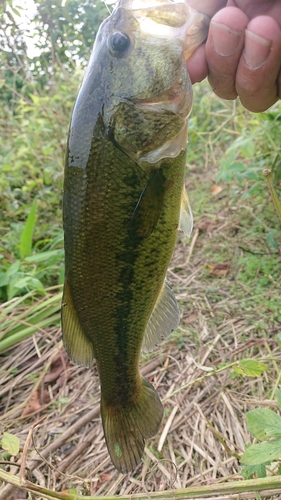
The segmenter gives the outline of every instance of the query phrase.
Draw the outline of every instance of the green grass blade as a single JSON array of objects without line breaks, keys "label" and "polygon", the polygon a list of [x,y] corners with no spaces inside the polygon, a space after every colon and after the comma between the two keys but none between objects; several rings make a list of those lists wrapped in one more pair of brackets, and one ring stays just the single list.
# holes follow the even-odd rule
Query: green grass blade
[{"label": "green grass blade", "polygon": [[38,326],[42,321],[56,313],[60,310],[60,302],[53,307],[47,307],[39,313],[29,316],[26,318],[14,318],[13,323],[16,326],[10,326],[6,329],[2,338],[8,337],[13,335],[21,331],[22,328],[25,324]]},{"label": "green grass blade", "polygon": [[[13,346],[32,335],[36,332],[51,326],[59,325],[60,319],[60,310],[61,306],[62,292],[50,293],[62,287],[52,287],[49,291],[47,298],[37,298],[35,293],[30,293],[18,299],[10,301],[0,306],[0,353],[8,348]],[[36,301],[30,302],[34,296]]]},{"label": "green grass blade", "polygon": [[31,206],[31,209],[27,218],[24,229],[23,230],[21,235],[19,247],[21,260],[22,259],[26,257],[31,255],[32,247],[32,239],[36,221],[36,200],[35,198]]},{"label": "green grass blade", "polygon": [[281,222],[281,205],[279,200],[275,189],[273,184],[271,171],[269,169],[265,169],[263,172],[264,175],[268,185],[272,199],[274,205],[277,213],[280,220]]},{"label": "green grass blade", "polygon": [[25,258],[25,262],[32,263],[40,263],[42,262],[51,260],[55,258],[57,260],[62,260],[64,256],[64,250],[62,249],[56,249],[58,250],[53,250],[41,252],[33,255],[31,255]]},{"label": "green grass blade", "polygon": [[10,313],[10,308],[9,310],[9,314],[4,310],[0,311],[1,322],[0,339],[14,334],[21,330],[23,324],[37,324],[48,317],[52,315],[60,310],[61,304],[62,293],[58,293],[50,296],[47,300],[38,301],[33,304],[22,309],[15,315]]},{"label": "green grass blade", "polygon": [[8,336],[0,341],[0,353],[33,335],[35,333],[39,330],[52,326],[57,325],[60,320],[60,312],[51,316],[49,316],[44,320],[34,325],[26,326],[25,324],[18,332]]}]

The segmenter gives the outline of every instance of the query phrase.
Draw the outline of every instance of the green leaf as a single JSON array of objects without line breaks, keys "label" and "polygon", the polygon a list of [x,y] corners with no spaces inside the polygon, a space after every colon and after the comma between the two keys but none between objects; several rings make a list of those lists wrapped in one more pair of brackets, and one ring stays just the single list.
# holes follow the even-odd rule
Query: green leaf
[{"label": "green leaf", "polygon": [[231,154],[235,153],[240,156],[247,158],[253,157],[255,153],[256,147],[254,143],[250,137],[239,136],[236,140],[235,139],[231,145],[227,150],[227,154]]},{"label": "green leaf", "polygon": [[24,8],[20,6],[16,6],[16,7],[11,5],[10,7],[12,11],[16,16],[21,17],[21,12],[17,9],[22,9]]},{"label": "green leaf", "polygon": [[25,261],[29,263],[38,263],[55,258],[58,260],[62,260],[64,256],[64,250],[62,249],[58,249],[56,250],[52,250],[40,252],[33,255],[31,255],[25,258]]},{"label": "green leaf", "polygon": [[232,173],[244,173],[246,169],[244,164],[241,162],[233,162],[229,167],[229,171]]},{"label": "green leaf", "polygon": [[255,181],[259,181],[260,179],[260,174],[256,172],[250,171],[252,170],[247,170],[244,175],[245,178],[249,180]]},{"label": "green leaf", "polygon": [[0,273],[0,288],[4,287],[5,286],[9,283],[9,280],[6,274],[6,273],[1,272],[3,273]]},{"label": "green leaf", "polygon": [[19,277],[17,276],[15,276],[10,279],[7,292],[8,296],[8,300],[10,300],[16,296],[19,290],[17,286],[17,284]]},{"label": "green leaf", "polygon": [[250,411],[246,414],[246,420],[249,432],[256,438],[262,440],[266,440],[271,437],[281,438],[281,419],[276,413],[271,410],[267,408],[258,408]]},{"label": "green leaf", "polygon": [[17,274],[20,268],[21,264],[22,263],[18,260],[14,262],[9,266],[9,267],[6,272],[6,276],[8,277],[12,277]]},{"label": "green leaf", "polygon": [[240,460],[241,463],[247,465],[259,465],[269,461],[271,462],[280,458],[281,454],[281,438],[276,440],[270,441],[253,445],[248,448],[243,455]]},{"label": "green leaf", "polygon": [[241,472],[242,476],[246,479],[250,479],[254,477],[256,477],[261,478],[266,477],[266,464],[270,465],[270,461],[265,464],[253,465],[246,465],[242,466]]},{"label": "green leaf", "polygon": [[69,401],[69,397],[59,397],[58,400],[59,403],[64,404],[68,403]]},{"label": "green leaf", "polygon": [[275,239],[274,234],[274,232],[271,228],[268,233],[266,237],[267,244],[272,248],[276,250],[278,249],[278,244]]},{"label": "green leaf", "polygon": [[18,437],[12,434],[5,432],[4,433],[2,439],[2,448],[7,451],[10,455],[16,455],[19,453],[20,445],[20,441]]},{"label": "green leaf", "polygon": [[14,284],[13,282],[13,289],[15,292],[15,294],[17,294],[19,290],[28,289],[32,290],[34,289],[38,292],[43,294],[44,295],[46,293],[43,285],[40,280],[31,276],[27,275],[22,278],[18,279]]},{"label": "green leaf", "polygon": [[30,255],[31,255],[32,247],[32,239],[36,221],[36,199],[34,199],[28,216],[23,230],[21,235],[19,248],[20,252],[20,255],[21,259],[22,259]]},{"label": "green leaf", "polygon": [[256,360],[248,359],[244,359],[240,361],[238,365],[233,367],[234,371],[239,374],[249,376],[256,377],[261,375],[263,371],[265,371],[269,368],[264,364]]}]

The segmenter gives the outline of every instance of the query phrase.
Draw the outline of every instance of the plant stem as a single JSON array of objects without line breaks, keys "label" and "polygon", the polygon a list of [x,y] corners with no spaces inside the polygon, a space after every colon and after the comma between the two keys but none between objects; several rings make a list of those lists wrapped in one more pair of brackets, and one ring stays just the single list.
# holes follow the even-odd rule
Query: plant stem
[{"label": "plant stem", "polygon": [[[149,495],[150,498],[163,499],[168,499],[205,498],[216,495],[238,494],[245,492],[253,492],[268,491],[269,495],[274,490],[281,488],[281,476],[270,477],[248,480],[235,481],[194,487],[156,492],[151,492]],[[32,493],[38,494],[49,500],[102,500],[135,500],[147,499],[147,493],[143,493],[119,496],[88,496],[86,497],[78,494],[62,493],[58,493],[48,489],[43,488],[28,481],[21,484],[19,478],[0,469],[0,479]]]},{"label": "plant stem", "polygon": [[272,179],[271,170],[267,169],[266,168],[263,172],[263,176],[264,175],[268,185],[272,199],[274,205],[277,212],[278,216],[281,222],[281,205],[279,200],[275,189],[273,183]]}]

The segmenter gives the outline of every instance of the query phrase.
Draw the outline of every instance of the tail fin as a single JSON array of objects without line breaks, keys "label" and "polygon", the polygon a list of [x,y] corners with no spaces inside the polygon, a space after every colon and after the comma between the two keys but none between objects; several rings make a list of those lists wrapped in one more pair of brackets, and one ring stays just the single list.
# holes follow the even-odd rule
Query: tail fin
[{"label": "tail fin", "polygon": [[140,462],[144,449],[145,443],[145,439],[151,437],[156,434],[160,425],[163,415],[163,406],[157,393],[151,384],[146,379],[142,378],[142,385],[138,400],[132,407],[117,409],[107,405],[101,396],[101,412],[104,432],[109,454],[114,465],[120,472],[125,473],[134,470]]}]

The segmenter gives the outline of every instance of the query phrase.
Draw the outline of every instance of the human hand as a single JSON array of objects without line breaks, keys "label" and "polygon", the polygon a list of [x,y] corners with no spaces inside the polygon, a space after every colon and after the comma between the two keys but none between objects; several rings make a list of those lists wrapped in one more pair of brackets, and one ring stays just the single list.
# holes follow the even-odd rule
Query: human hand
[{"label": "human hand", "polygon": [[281,0],[189,0],[188,3],[195,8],[212,16],[208,37],[206,44],[199,47],[187,65],[192,82],[200,81],[208,75],[209,82],[216,94],[225,99],[234,99],[239,95],[242,103],[247,109],[257,112],[264,111],[281,97]]}]

